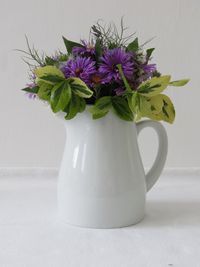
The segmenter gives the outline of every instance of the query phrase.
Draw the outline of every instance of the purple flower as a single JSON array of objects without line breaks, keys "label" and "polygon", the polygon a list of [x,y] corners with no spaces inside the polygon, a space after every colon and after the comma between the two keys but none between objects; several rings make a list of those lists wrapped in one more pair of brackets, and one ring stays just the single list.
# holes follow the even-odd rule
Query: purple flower
[{"label": "purple flower", "polygon": [[132,54],[126,52],[121,48],[115,48],[111,50],[106,50],[104,54],[101,58],[101,62],[102,62],[100,65],[99,72],[102,76],[102,79],[103,83],[111,83],[109,82],[114,81],[118,82],[121,81],[121,77],[118,70],[117,65],[121,64],[123,72],[127,79],[131,79],[133,75],[133,67]]},{"label": "purple flower", "polygon": [[143,73],[139,79],[141,82],[146,81],[146,80],[151,78],[153,74],[156,70],[156,64],[144,64],[142,67]]},{"label": "purple flower", "polygon": [[34,88],[36,85],[36,83],[34,82],[30,83],[29,84],[28,82],[27,87],[32,88]]},{"label": "purple flower", "polygon": [[[38,96],[36,95],[38,94],[34,93],[27,92],[26,94],[28,98],[33,100],[34,99]],[[31,89],[35,87],[36,85],[36,83],[34,82],[27,84],[27,87],[31,88]]]},{"label": "purple flower", "polygon": [[72,53],[76,56],[94,56],[95,54],[95,47],[92,41],[91,43],[84,41],[86,40],[81,40],[81,42],[82,46],[78,47],[78,46],[73,48],[72,51]]},{"label": "purple flower", "polygon": [[63,64],[61,69],[63,72],[66,78],[73,77],[77,77],[84,81],[87,85],[91,85],[92,83],[92,77],[96,72],[95,62],[90,58],[84,58],[78,57],[75,59],[68,60],[65,64]]},{"label": "purple flower", "polygon": [[156,64],[150,64],[144,63],[146,64],[139,65],[139,70],[138,68],[139,73],[140,74],[136,76],[134,80],[134,87],[136,88],[143,82],[151,78],[152,78],[153,74],[156,70]]},{"label": "purple flower", "polygon": [[143,70],[145,73],[146,74],[152,75],[152,73],[156,71],[156,64],[146,64],[142,66]]},{"label": "purple flower", "polygon": [[27,97],[32,100],[33,100],[38,96],[34,93],[26,93]]}]

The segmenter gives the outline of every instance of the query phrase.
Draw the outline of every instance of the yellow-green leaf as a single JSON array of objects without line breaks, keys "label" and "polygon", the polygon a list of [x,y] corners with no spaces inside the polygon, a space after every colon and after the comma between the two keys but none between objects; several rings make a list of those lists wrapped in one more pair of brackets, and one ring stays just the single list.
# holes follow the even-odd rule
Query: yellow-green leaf
[{"label": "yellow-green leaf", "polygon": [[173,123],[175,118],[175,109],[173,104],[169,97],[165,95],[161,95],[163,96],[163,101],[164,105],[163,105],[161,113],[162,113],[163,120],[170,123]]},{"label": "yellow-green leaf", "polygon": [[185,85],[191,80],[187,79],[183,79],[181,80],[173,81],[168,84],[171,86],[175,86],[180,87]]},{"label": "yellow-green leaf", "polygon": [[164,104],[163,101],[163,95],[161,94],[154,96],[149,99],[150,107],[152,113],[156,114],[160,113],[160,112],[162,109]]},{"label": "yellow-green leaf", "polygon": [[41,81],[38,92],[37,94],[39,98],[43,100],[48,101],[50,100],[51,92],[51,91],[53,87],[51,84],[45,83],[44,82],[42,83]]},{"label": "yellow-green leaf", "polygon": [[[135,122],[139,121],[142,117],[142,114],[140,110],[138,104],[135,108],[134,115],[134,120]],[[138,103],[139,105],[139,102]]]},{"label": "yellow-green leaf", "polygon": [[138,91],[139,94],[150,97],[153,96],[154,96],[160,93],[164,90],[165,90],[168,85],[169,85],[170,79],[171,77],[168,75],[164,76],[158,77],[153,77],[153,78],[144,82],[139,86]]},{"label": "yellow-green leaf", "polygon": [[[172,124],[175,118],[175,110],[173,104],[168,96],[167,96],[163,94],[158,95],[160,96],[156,96],[156,99],[148,99],[142,98],[142,103],[140,111],[141,111],[143,117],[147,117],[153,120],[162,120]],[[157,111],[156,109],[152,111],[152,103],[156,104]]]},{"label": "yellow-green leaf", "polygon": [[147,114],[151,112],[150,104],[149,99],[141,95],[139,95],[138,102],[138,108],[141,114],[144,115],[142,114]]},{"label": "yellow-green leaf", "polygon": [[34,72],[37,77],[37,78],[41,78],[46,76],[53,75],[51,76],[56,76],[61,78],[65,78],[64,74],[55,66],[43,66],[45,67],[37,68]]},{"label": "yellow-green leaf", "polygon": [[78,78],[76,78],[72,77],[74,78],[69,78],[68,80],[70,84],[70,86],[73,92],[79,96],[85,98],[89,98],[93,95],[93,91],[89,89],[85,83],[80,79]]},{"label": "yellow-green leaf", "polygon": [[137,104],[138,104],[138,100],[139,94],[138,96],[137,92],[133,92],[133,93],[127,95],[127,97],[129,108],[133,111],[131,112],[135,112]]},{"label": "yellow-green leaf", "polygon": [[154,114],[155,113],[151,113],[147,115],[142,115],[142,117],[146,117],[150,119],[155,121],[159,121],[163,120],[162,113]]}]

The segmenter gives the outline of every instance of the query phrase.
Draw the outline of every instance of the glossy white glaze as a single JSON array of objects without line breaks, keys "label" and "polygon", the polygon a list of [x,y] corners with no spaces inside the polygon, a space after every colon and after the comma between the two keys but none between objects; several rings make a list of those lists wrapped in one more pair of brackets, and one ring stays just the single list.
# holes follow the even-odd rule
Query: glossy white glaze
[{"label": "glossy white glaze", "polygon": [[[68,223],[85,227],[100,228],[110,228],[127,226],[139,222],[144,216],[146,191],[151,188],[158,178],[163,168],[165,162],[167,151],[167,140],[166,133],[162,125],[158,122],[146,121],[136,124],[132,122],[127,122],[120,119],[111,112],[103,118],[96,120],[92,120],[91,115],[88,111],[84,111],[72,120],[68,121],[63,120],[67,134],[66,143],[59,173],[58,190],[58,205],[59,215],[62,220]],[[146,126],[153,127],[159,135],[159,152],[152,168],[147,175],[147,181],[146,179],[138,147],[137,136],[139,131]]]}]

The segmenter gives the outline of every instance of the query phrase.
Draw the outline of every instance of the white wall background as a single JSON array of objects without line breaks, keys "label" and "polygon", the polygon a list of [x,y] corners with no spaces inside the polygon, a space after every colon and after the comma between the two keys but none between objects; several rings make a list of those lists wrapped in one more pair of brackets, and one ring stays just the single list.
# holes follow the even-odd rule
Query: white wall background
[{"label": "white wall background", "polygon": [[[168,92],[175,104],[177,115],[175,122],[172,126],[165,124],[169,138],[169,150],[167,167],[200,167],[200,121],[199,117],[200,95],[200,58],[199,54],[200,48],[200,0],[153,0],[149,1],[139,0],[118,0],[114,1],[104,0],[78,0],[74,1],[62,0],[20,0],[16,1],[0,0],[0,167],[58,167],[62,154],[65,136],[64,128],[41,102],[28,100],[19,89],[24,87],[27,81],[27,67],[21,60],[19,54],[12,50],[16,48],[26,49],[24,34],[27,34],[36,47],[49,53],[53,53],[56,48],[64,49],[61,37],[62,35],[75,40],[88,35],[89,28],[99,17],[108,22],[112,20],[118,23],[124,14],[126,24],[130,26],[130,31],[137,31],[139,37],[142,42],[156,35],[150,46],[155,46],[154,60],[163,74],[173,74],[174,79],[191,77],[191,82],[186,88],[170,88]],[[150,165],[155,154],[156,136],[148,130],[139,137],[146,167]]]}]

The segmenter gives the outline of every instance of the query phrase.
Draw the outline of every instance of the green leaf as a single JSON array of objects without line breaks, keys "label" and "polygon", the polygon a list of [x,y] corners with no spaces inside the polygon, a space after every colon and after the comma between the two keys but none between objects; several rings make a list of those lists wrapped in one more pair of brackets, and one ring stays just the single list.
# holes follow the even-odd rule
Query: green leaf
[{"label": "green leaf", "polygon": [[147,114],[157,114],[161,112],[163,105],[164,105],[163,100],[162,94],[161,94],[154,96],[150,98],[146,97],[142,95],[139,96],[139,103],[140,101],[139,107],[140,111],[143,116]]},{"label": "green leaf", "polygon": [[97,119],[102,117],[104,116],[108,113],[111,106],[112,105],[111,100],[111,96],[106,96],[99,98],[95,103],[91,109],[89,110],[92,114],[93,115],[93,119]]},{"label": "green leaf", "polygon": [[[47,81],[48,77],[54,77],[54,80],[56,76],[58,80],[59,79],[64,79],[65,77],[63,73],[55,66],[44,66],[46,67],[42,67],[35,70],[34,72],[37,77],[37,78],[46,80]],[[48,81],[49,83],[53,83],[49,81]]]},{"label": "green leaf", "polygon": [[157,96],[147,97],[142,95],[137,93],[138,92],[134,92],[131,96],[131,94],[127,96],[128,101],[130,109],[131,109],[135,116],[135,121],[137,121],[142,118],[140,117],[154,116],[154,114],[156,114],[160,113],[164,104],[163,102],[163,98],[161,94],[155,95]]},{"label": "green leaf", "polygon": [[106,96],[99,98],[95,103],[95,105],[90,109],[93,111],[97,110],[98,111],[108,111],[111,105],[111,96]]},{"label": "green leaf", "polygon": [[60,82],[65,80],[66,79],[55,75],[45,75],[47,76],[43,76],[43,77],[39,79],[41,80],[49,82],[53,84],[56,83]]},{"label": "green leaf", "polygon": [[108,114],[108,110],[107,112],[96,113],[92,115],[92,117],[94,120],[97,119],[101,118],[107,115]]},{"label": "green leaf", "polygon": [[155,49],[156,48],[150,48],[146,50],[146,55],[148,60],[150,58],[152,54]]},{"label": "green leaf", "polygon": [[64,62],[68,60],[69,58],[70,57],[66,54],[61,53],[59,56],[59,62]]},{"label": "green leaf", "polygon": [[31,88],[29,87],[27,87],[20,90],[30,93],[32,93],[37,94],[39,89],[39,87],[37,86],[35,86]]},{"label": "green leaf", "polygon": [[169,97],[165,95],[163,95],[163,102],[164,104],[162,108],[163,118],[163,120],[172,124],[174,122],[175,116],[175,109],[173,104]]},{"label": "green leaf", "polygon": [[141,116],[139,108],[140,106],[140,98],[144,96],[139,95],[138,93],[133,91],[133,93],[131,94],[127,94],[127,98],[129,107],[133,113],[134,115],[134,121],[136,121],[140,120]]},{"label": "green leaf", "polygon": [[66,48],[69,54],[73,53],[72,52],[73,47],[82,47],[84,46],[79,43],[72,41],[69,40],[64,37],[62,37]]},{"label": "green leaf", "polygon": [[139,94],[150,97],[156,95],[160,93],[164,90],[165,90],[168,85],[169,85],[170,79],[171,77],[169,75],[165,75],[167,76],[154,77],[151,79],[144,82],[139,86],[138,91]]},{"label": "green leaf", "polygon": [[128,105],[128,103],[124,98],[116,96],[115,96],[111,98],[112,102],[112,106],[114,110],[118,117],[124,120],[129,121],[133,121],[133,114],[131,110]]},{"label": "green leaf", "polygon": [[102,47],[101,42],[99,38],[97,38],[95,45],[95,54],[97,59],[99,59],[101,57],[102,53]]},{"label": "green leaf", "polygon": [[127,46],[127,50],[132,52],[136,52],[139,48],[138,38],[135,38],[134,41],[133,41]]},{"label": "green leaf", "polygon": [[86,107],[86,104],[85,99],[81,98],[80,99],[79,111],[80,113],[84,111]]},{"label": "green leaf", "polygon": [[132,92],[132,90],[126,78],[122,69],[122,65],[120,64],[118,64],[117,67],[119,71],[121,77],[124,83],[124,85],[126,89],[127,92]]},{"label": "green leaf", "polygon": [[159,95],[154,96],[149,99],[150,107],[151,112],[155,114],[156,114],[160,113],[162,109],[164,104],[163,101],[163,95],[161,94],[157,94]]},{"label": "green leaf", "polygon": [[67,107],[66,106],[65,112],[67,112],[67,115],[65,117],[66,120],[70,120],[70,119],[74,118],[81,109],[80,104],[81,98],[75,94],[73,92],[71,98],[71,99]]},{"label": "green leaf", "polygon": [[52,90],[51,97],[50,101],[52,110],[56,113],[57,112],[61,110],[64,110],[65,108],[68,104],[71,98],[71,89],[68,82],[64,81],[65,82],[61,82],[55,85]]},{"label": "green leaf", "polygon": [[[150,99],[150,101],[146,98],[144,96],[143,100],[141,112],[143,117],[147,117],[151,119],[160,121],[161,120],[165,121],[172,124],[175,118],[175,110],[173,104],[168,96],[164,95],[165,94],[161,94],[152,98],[154,98],[154,100]],[[154,108],[155,106],[156,101],[157,103],[157,110],[155,109],[153,113],[152,108],[152,104],[154,101]],[[145,102],[146,100],[146,104]]]},{"label": "green leaf", "polygon": [[68,80],[70,84],[72,91],[79,96],[85,98],[89,98],[93,95],[93,91],[88,88],[87,86],[81,79],[77,78],[69,78]]},{"label": "green leaf", "polygon": [[39,87],[38,94],[37,94],[39,98],[46,101],[50,101],[51,92],[53,87],[51,84],[46,83],[42,82],[44,83],[41,82]]},{"label": "green leaf", "polygon": [[151,113],[151,108],[150,99],[142,95],[139,95],[138,104],[138,108],[141,115],[142,116],[144,116],[150,113]]},{"label": "green leaf", "polygon": [[137,92],[133,91],[133,92],[132,94],[128,94],[127,96],[128,104],[130,108],[132,111],[133,112],[135,112],[138,101],[138,96]]},{"label": "green leaf", "polygon": [[183,79],[181,80],[173,81],[168,84],[171,86],[177,86],[177,87],[186,85],[190,80],[191,79]]},{"label": "green leaf", "polygon": [[52,58],[48,56],[47,57],[46,55],[45,60],[46,65],[52,65],[53,66],[56,62],[57,61]]}]

